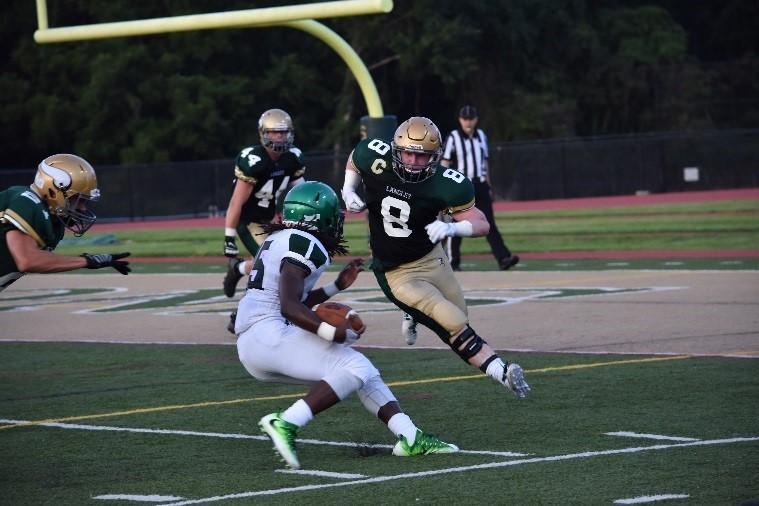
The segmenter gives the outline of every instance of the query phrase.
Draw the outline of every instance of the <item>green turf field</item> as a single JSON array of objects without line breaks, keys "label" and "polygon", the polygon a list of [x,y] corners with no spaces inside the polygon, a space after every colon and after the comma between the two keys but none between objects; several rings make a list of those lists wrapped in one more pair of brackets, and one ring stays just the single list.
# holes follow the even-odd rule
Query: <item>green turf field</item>
[{"label": "green turf field", "polygon": [[[662,258],[640,259],[572,259],[542,260],[524,259],[512,270],[517,272],[526,271],[590,271],[627,269],[678,270],[759,270],[759,257],[724,258],[716,257],[714,258]],[[219,263],[195,263],[182,261],[167,263],[158,263],[148,262],[131,264],[133,274],[159,273],[217,273],[221,275],[227,271],[227,264],[224,258],[219,258]],[[461,266],[464,271],[497,271],[498,267],[494,260],[468,257],[464,257]],[[345,265],[345,260],[337,256],[329,271],[338,271]],[[78,270],[75,274],[99,274],[94,271]]]},{"label": "green turf field", "polygon": [[[743,200],[628,207],[622,208],[519,212],[501,213],[497,215],[498,227],[510,248],[516,253],[537,252],[669,250],[691,251],[696,250],[756,250],[759,246],[759,200]],[[84,251],[95,253],[129,251],[135,256],[221,256],[221,231],[215,228],[132,230],[97,234],[97,226],[80,240],[66,240],[55,251],[61,254],[78,254]],[[345,227],[345,235],[352,255],[368,256],[368,226],[365,220],[348,220]],[[491,253],[485,238],[471,238],[463,241],[462,254],[466,255]]]},{"label": "green turf field", "polygon": [[672,504],[753,504],[759,501],[759,361],[745,359],[552,354],[520,354],[512,356],[524,366],[534,394],[522,402],[454,357],[450,351],[414,350],[366,350],[417,425],[459,445],[464,451],[458,454],[404,459],[390,455],[391,434],[353,398],[318,416],[300,435],[299,452],[304,471],[324,474],[286,474],[254,424],[261,415],[284,408],[305,390],[301,387],[258,383],[241,368],[233,346],[171,346],[96,344],[0,343],[3,365],[0,384],[0,473],[4,505],[145,504],[116,497],[153,497],[152,503],[171,504],[576,504],[611,504],[617,500],[676,493],[688,498]]}]

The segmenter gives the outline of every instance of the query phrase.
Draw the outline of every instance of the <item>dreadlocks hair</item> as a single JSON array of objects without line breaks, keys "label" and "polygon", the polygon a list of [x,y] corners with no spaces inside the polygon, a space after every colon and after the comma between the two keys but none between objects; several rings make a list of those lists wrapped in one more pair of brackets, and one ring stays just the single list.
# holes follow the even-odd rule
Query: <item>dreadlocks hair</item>
[{"label": "dreadlocks hair", "polygon": [[296,229],[310,234],[317,238],[324,246],[331,258],[338,255],[348,255],[347,241],[341,236],[337,238],[321,232],[302,222],[296,223],[269,223],[262,225],[263,234],[269,235],[280,230],[291,229]]}]

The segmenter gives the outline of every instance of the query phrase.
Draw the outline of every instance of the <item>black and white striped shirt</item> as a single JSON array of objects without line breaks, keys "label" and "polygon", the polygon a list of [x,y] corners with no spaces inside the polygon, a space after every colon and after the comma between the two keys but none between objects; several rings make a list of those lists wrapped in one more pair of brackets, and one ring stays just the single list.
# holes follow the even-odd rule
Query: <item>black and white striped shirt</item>
[{"label": "black and white striped shirt", "polygon": [[471,180],[479,179],[481,181],[487,181],[487,173],[486,162],[489,156],[488,149],[487,138],[483,130],[479,128],[475,130],[473,137],[469,137],[460,129],[452,130],[447,139],[442,159],[447,161],[451,161],[451,165],[464,174]]}]

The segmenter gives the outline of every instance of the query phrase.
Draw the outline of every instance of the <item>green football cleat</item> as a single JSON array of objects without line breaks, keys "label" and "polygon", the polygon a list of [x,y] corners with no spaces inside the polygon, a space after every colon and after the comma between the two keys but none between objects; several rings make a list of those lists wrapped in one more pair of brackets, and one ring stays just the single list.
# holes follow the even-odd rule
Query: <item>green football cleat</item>
[{"label": "green football cleat", "polygon": [[297,431],[299,427],[281,418],[281,413],[273,413],[263,417],[259,422],[260,429],[267,434],[274,444],[274,448],[279,454],[287,465],[293,469],[299,469],[300,465],[295,448],[295,439]]},{"label": "green football cleat", "polygon": [[409,446],[405,437],[401,435],[393,450],[393,454],[397,456],[411,456],[424,455],[438,453],[451,453],[458,452],[459,448],[455,445],[444,442],[435,436],[421,431],[417,429],[416,437],[413,445]]}]

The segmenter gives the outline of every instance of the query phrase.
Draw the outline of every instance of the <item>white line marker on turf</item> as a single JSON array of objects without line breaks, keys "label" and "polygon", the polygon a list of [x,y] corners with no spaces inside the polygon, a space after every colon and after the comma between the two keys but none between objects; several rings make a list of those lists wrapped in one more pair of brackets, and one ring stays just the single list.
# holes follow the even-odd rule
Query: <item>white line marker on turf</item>
[{"label": "white line marker on turf", "polygon": [[[180,430],[136,428],[74,424],[55,422],[31,422],[22,420],[0,419],[0,424],[29,425],[82,430],[139,433],[221,438],[232,439],[248,439],[264,441],[269,441],[269,436],[228,433],[200,432]],[[363,447],[387,449],[391,449],[394,445],[380,444],[371,444],[351,442],[327,441],[312,439],[304,439],[298,438],[297,443],[305,444],[348,447],[356,448]],[[510,457],[526,456],[530,454],[505,451],[501,452],[484,450],[460,450],[459,453],[478,455],[488,455]]]},{"label": "white line marker on turf", "polygon": [[336,483],[290,487],[275,489],[252,491],[188,500],[172,503],[168,506],[182,506],[261,496],[271,496],[292,493],[385,482],[404,479],[412,479],[449,474],[509,467],[537,463],[564,461],[602,456],[626,454],[700,446],[754,442],[759,441],[759,436],[753,436],[680,443],[655,445],[646,447],[635,447],[596,451],[590,451],[560,455],[512,460],[418,472],[376,477]]},{"label": "white line marker on turf", "polygon": [[307,470],[299,469],[301,470],[285,469],[278,469],[274,471],[277,472],[287,474],[310,475],[315,476],[336,478],[343,479],[353,479],[366,478],[366,475],[359,474],[343,473],[333,472],[314,470]]},{"label": "white line marker on turf", "polygon": [[617,432],[608,432],[603,434],[605,435],[625,437],[641,438],[659,440],[682,441],[699,441],[699,439],[695,438],[672,436],[659,435],[655,434],[640,433],[624,431]]},{"label": "white line marker on turf", "polygon": [[685,499],[689,497],[689,495],[683,494],[664,494],[660,495],[646,496],[641,496],[633,498],[615,500],[613,504],[640,504],[659,501],[665,500],[678,499]]},{"label": "white line marker on turf", "polygon": [[151,495],[116,494],[104,494],[106,495],[93,496],[92,499],[103,500],[135,501],[138,502],[148,502],[155,503],[175,501],[185,499],[182,497],[173,496]]}]

